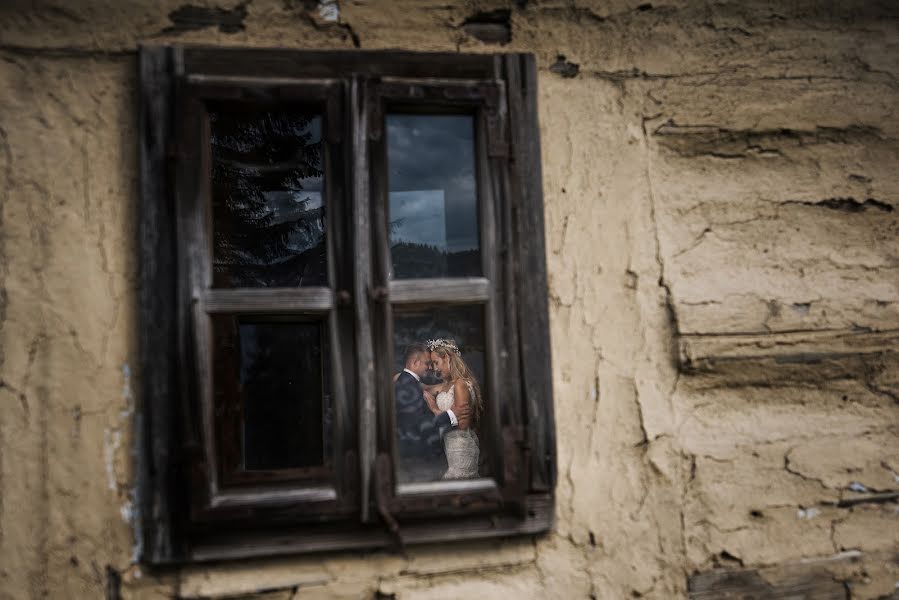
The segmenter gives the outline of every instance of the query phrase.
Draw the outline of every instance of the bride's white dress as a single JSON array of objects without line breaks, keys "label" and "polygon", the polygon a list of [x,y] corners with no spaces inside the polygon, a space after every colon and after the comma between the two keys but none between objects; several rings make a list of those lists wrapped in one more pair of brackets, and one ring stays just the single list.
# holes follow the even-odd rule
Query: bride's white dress
[{"label": "bride's white dress", "polygon": [[[447,472],[443,475],[443,479],[452,479],[473,478],[478,476],[479,452],[479,442],[476,433],[472,430],[453,429],[444,436],[444,444],[448,467]],[[450,387],[449,391],[441,392],[435,397],[438,408],[442,411],[448,410],[454,404],[454,387]]]}]

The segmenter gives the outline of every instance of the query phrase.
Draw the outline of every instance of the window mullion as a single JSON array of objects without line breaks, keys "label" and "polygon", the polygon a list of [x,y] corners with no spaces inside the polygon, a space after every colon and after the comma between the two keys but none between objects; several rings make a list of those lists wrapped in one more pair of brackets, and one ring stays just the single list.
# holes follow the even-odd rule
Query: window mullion
[{"label": "window mullion", "polygon": [[350,98],[350,129],[352,137],[352,196],[354,267],[354,295],[356,336],[358,418],[361,518],[362,522],[368,522],[373,517],[369,513],[371,482],[376,453],[375,440],[376,409],[375,404],[375,369],[372,343],[371,318],[368,293],[372,285],[369,157],[368,107],[367,80],[355,75],[351,81]]},{"label": "window mullion", "polygon": [[393,336],[392,308],[389,299],[390,273],[390,253],[388,237],[388,167],[385,101],[382,95],[380,82],[368,80],[365,93],[369,158],[368,173],[370,185],[368,210],[371,216],[370,239],[372,275],[368,292],[369,300],[372,304],[372,318],[371,327],[375,386],[372,396],[374,410],[362,427],[367,427],[373,438],[371,446],[375,463],[374,478],[375,500],[380,515],[392,528],[395,524],[390,514],[394,483],[393,447],[394,443],[393,384],[390,371],[391,343]]},{"label": "window mullion", "polygon": [[[489,282],[489,300],[486,304],[485,313],[487,360],[487,384],[489,396],[499,403],[503,397],[506,405],[515,405],[514,396],[507,396],[501,392],[507,389],[503,379],[509,372],[503,358],[507,353],[500,351],[503,346],[503,324],[499,301],[502,296],[498,274],[497,231],[497,220],[496,201],[503,199],[497,185],[497,177],[501,171],[499,161],[492,156],[490,150],[502,141],[502,123],[499,119],[501,97],[489,97],[478,111],[477,134],[477,182],[479,191],[480,223],[482,246],[482,267],[484,275]],[[506,466],[515,458],[509,455],[505,442],[503,415],[510,415],[508,407],[495,406],[485,414],[489,417],[483,432],[488,433],[493,441],[492,447],[496,449],[494,460],[494,474],[504,489],[509,485]],[[516,416],[512,407],[511,417],[514,422]]]},{"label": "window mullion", "polygon": [[178,255],[181,262],[179,302],[182,357],[182,364],[190,366],[195,377],[182,376],[182,392],[184,398],[198,398],[198,427],[192,435],[199,434],[201,463],[190,467],[201,469],[202,477],[190,477],[196,484],[205,478],[205,485],[201,494],[193,495],[194,505],[198,508],[208,503],[217,492],[219,484],[219,458],[216,451],[212,383],[211,320],[197,301],[211,285],[211,211],[208,200],[210,192],[210,137],[208,118],[201,99],[182,78],[179,91],[183,118],[179,125],[179,158],[176,176],[178,225]]},{"label": "window mullion", "polygon": [[532,133],[538,129],[536,76],[536,65],[532,56],[510,55],[504,58],[508,86],[510,134],[513,151],[513,189],[510,195],[513,205],[511,214],[514,233],[515,272],[517,301],[516,308],[522,383],[522,395],[528,423],[527,442],[530,448],[530,490],[547,491],[554,487],[556,476],[554,423],[549,343],[549,322],[545,252],[539,137]]},{"label": "window mullion", "polygon": [[327,244],[329,292],[333,294],[328,315],[328,329],[330,337],[334,419],[332,431],[335,455],[334,482],[344,508],[350,509],[357,498],[355,493],[358,482],[355,465],[357,440],[353,439],[356,416],[350,412],[354,405],[351,391],[355,385],[346,378],[355,375],[354,362],[346,357],[354,355],[353,324],[350,312],[352,282],[351,241],[354,234],[346,225],[351,211],[347,181],[352,170],[347,161],[348,138],[345,127],[349,124],[347,82],[342,80],[330,87],[325,106],[327,151],[324,158],[325,196],[328,208],[327,219]]}]

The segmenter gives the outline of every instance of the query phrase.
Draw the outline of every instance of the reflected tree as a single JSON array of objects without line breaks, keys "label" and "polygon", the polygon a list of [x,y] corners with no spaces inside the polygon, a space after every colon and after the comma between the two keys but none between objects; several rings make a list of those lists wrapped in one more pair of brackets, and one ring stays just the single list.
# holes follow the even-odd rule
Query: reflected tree
[{"label": "reflected tree", "polygon": [[269,286],[326,285],[325,224],[325,205],[322,198],[323,154],[320,115],[281,111],[240,111],[238,107],[225,105],[210,111],[212,154],[212,187],[214,222],[214,239],[215,285],[220,287],[241,286]]}]

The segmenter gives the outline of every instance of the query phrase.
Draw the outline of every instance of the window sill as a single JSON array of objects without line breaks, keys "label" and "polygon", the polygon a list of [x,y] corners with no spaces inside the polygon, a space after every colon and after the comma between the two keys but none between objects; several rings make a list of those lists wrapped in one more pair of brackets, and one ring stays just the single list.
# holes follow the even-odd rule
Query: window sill
[{"label": "window sill", "polygon": [[[193,563],[309,553],[385,549],[399,550],[397,541],[381,523],[370,525],[349,525],[325,524],[270,531],[247,531],[222,534],[213,532],[194,537],[189,548],[181,558],[167,564]],[[444,518],[437,521],[400,522],[399,535],[404,546],[439,542],[485,539],[543,534],[552,529],[554,517],[554,504],[550,494],[532,494],[527,497],[522,515],[506,513]]]}]

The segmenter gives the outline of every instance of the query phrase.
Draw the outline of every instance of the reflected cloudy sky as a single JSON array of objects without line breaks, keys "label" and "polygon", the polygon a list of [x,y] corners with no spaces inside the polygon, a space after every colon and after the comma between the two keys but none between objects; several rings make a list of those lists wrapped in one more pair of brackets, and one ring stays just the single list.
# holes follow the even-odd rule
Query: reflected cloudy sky
[{"label": "reflected cloudy sky", "polygon": [[411,115],[391,114],[386,117],[389,167],[390,220],[393,225],[391,244],[406,242],[432,245],[450,253],[477,249],[479,244],[475,174],[475,146],[473,117],[469,115]]},{"label": "reflected cloudy sky", "polygon": [[404,242],[436,246],[443,249],[447,247],[446,236],[446,226],[445,203],[443,190],[418,190],[416,191],[406,191],[390,192],[389,196],[390,206],[390,219],[393,224],[391,239],[393,243]]}]

